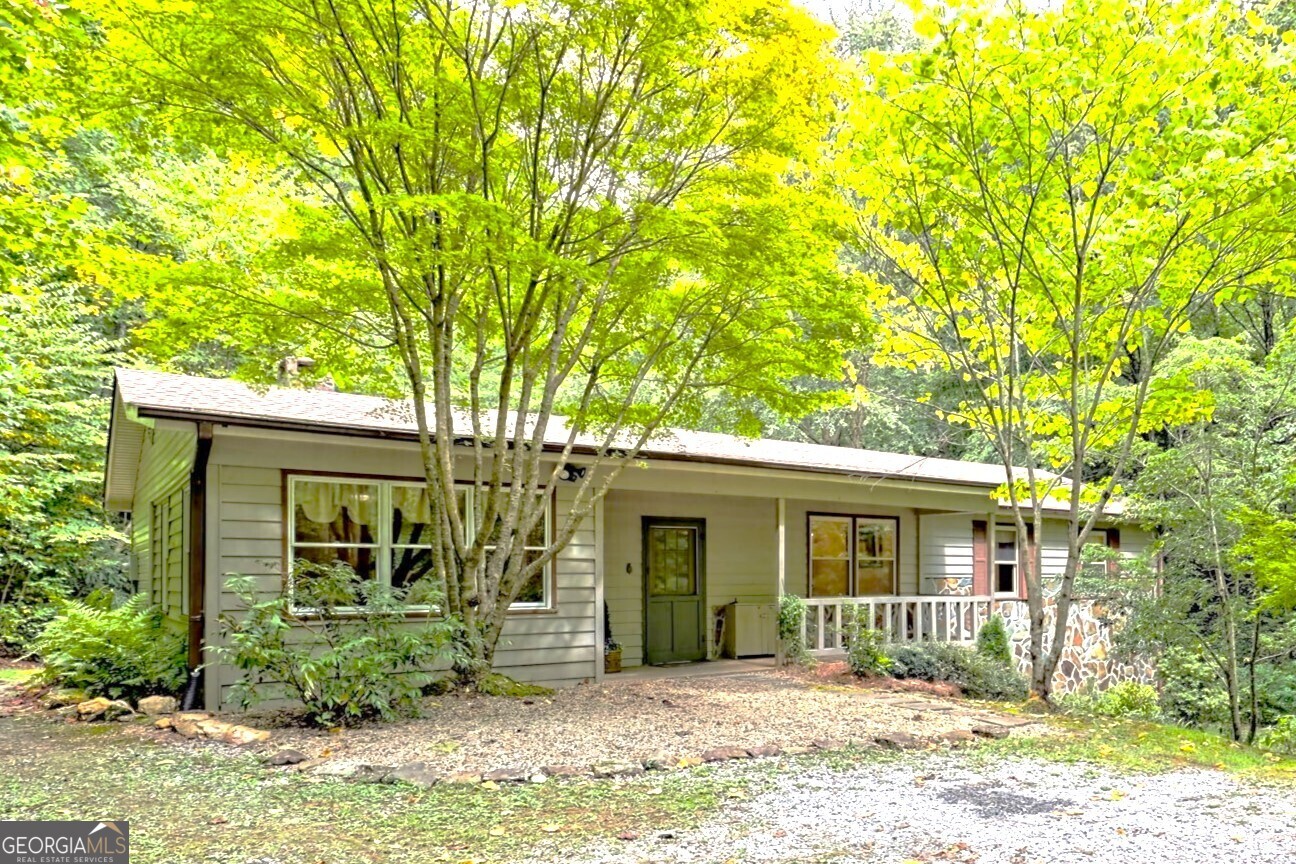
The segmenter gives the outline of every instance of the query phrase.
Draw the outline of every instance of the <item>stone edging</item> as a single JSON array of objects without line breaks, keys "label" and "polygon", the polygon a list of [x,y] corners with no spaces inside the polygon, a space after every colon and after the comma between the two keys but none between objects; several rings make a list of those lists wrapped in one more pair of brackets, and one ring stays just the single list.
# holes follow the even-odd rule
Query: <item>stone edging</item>
[{"label": "stone edging", "polygon": [[[520,768],[503,768],[482,772],[440,773],[421,761],[412,761],[396,766],[334,763],[327,759],[311,759],[296,749],[281,750],[265,758],[262,763],[269,768],[276,767],[360,783],[403,783],[427,788],[436,785],[478,785],[495,788],[503,784],[543,783],[551,779],[573,778],[622,779],[640,776],[646,773],[692,768],[700,765],[738,760],[806,755],[812,753],[844,749],[850,743],[834,739],[818,739],[808,747],[783,747],[773,744],[753,748],[731,747],[711,748],[695,756],[654,755],[639,761],[604,760],[588,766],[550,765],[536,771]],[[917,750],[940,746],[957,746],[970,743],[979,738],[1003,738],[1009,735],[1008,729],[986,725],[967,730],[953,730],[925,740],[900,731],[875,736],[867,745],[890,750]]]}]

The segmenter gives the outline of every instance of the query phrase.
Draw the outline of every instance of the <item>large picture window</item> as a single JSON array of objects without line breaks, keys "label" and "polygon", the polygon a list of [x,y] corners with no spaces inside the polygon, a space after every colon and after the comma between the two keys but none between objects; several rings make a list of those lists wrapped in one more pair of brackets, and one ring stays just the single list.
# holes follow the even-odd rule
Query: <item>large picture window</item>
[{"label": "large picture window", "polygon": [[809,520],[809,587],[811,596],[887,596],[896,594],[898,520],[893,517],[830,515],[810,515]]},{"label": "large picture window", "polygon": [[[362,578],[371,579],[405,590],[432,572],[434,535],[431,504],[425,484],[403,481],[293,475],[287,478],[288,491],[290,562],[303,561],[320,565],[345,564]],[[524,586],[511,609],[546,609],[552,606],[551,567],[546,567]],[[530,563],[549,546],[551,531],[551,510],[546,506],[544,516],[525,540],[524,553]],[[474,525],[474,499],[466,487],[458,491],[459,512],[469,526]],[[411,611],[428,611],[428,607],[411,606]]]}]

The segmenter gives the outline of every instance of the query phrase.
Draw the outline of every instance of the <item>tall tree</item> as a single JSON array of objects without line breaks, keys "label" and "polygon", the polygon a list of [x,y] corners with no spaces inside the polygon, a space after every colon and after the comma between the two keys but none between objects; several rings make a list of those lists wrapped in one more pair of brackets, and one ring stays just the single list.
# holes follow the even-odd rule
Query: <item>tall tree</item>
[{"label": "tall tree", "polygon": [[[1294,646],[1277,608],[1266,609],[1283,596],[1278,586],[1266,584],[1265,568],[1291,556],[1276,551],[1291,544],[1282,524],[1296,497],[1288,468],[1296,441],[1296,372],[1290,336],[1261,363],[1254,362],[1255,352],[1242,342],[1218,338],[1185,340],[1168,355],[1159,375],[1186,376],[1197,389],[1211,394],[1212,413],[1175,422],[1165,432],[1165,448],[1151,455],[1130,488],[1131,514],[1159,532],[1162,568],[1147,580],[1117,580],[1116,594],[1125,597],[1132,614],[1126,636],[1142,649],[1157,652],[1175,650],[1205,661],[1227,702],[1226,724],[1235,740],[1253,739],[1260,719],[1258,684],[1271,680],[1272,661],[1288,657]],[[1176,687],[1172,667],[1167,687]]]},{"label": "tall tree", "polygon": [[[105,2],[91,4],[107,31],[102,57],[122,87],[111,95],[158,107],[178,136],[198,125],[230,147],[260,146],[316,184],[324,204],[302,210],[304,233],[327,237],[332,279],[318,280],[315,324],[330,326],[329,311],[340,307],[371,323],[371,343],[392,342],[412,400],[436,530],[432,575],[450,615],[460,621],[461,677],[470,681],[488,669],[510,603],[570,539],[603,491],[666,421],[696,418],[709,391],[755,391],[778,410],[793,411],[822,397],[785,386],[795,376],[837,375],[842,350],[862,332],[862,304],[836,291],[839,212],[813,178],[831,108],[832,54],[827,30],[780,0],[741,0],[735,3],[546,0],[535,4],[464,0],[373,2],[366,0],[224,0],[194,5]],[[596,444],[595,464],[572,486],[574,501],[542,555],[524,556],[522,545],[545,514],[542,494],[581,440]],[[456,465],[469,462],[476,506],[466,513],[456,490]],[[560,432],[563,452],[545,462],[542,443]]]},{"label": "tall tree", "polygon": [[105,517],[101,502],[101,473],[108,409],[103,393],[115,355],[114,345],[100,334],[92,310],[70,289],[58,288],[47,291],[6,294],[0,298],[0,649],[21,649],[48,619],[49,601],[101,585],[122,589],[121,534]]},{"label": "tall tree", "polygon": [[1050,499],[1066,501],[1068,560],[1055,585],[1056,617],[1048,626],[1039,549],[1027,565],[1033,691],[1047,699],[1061,651],[1083,547],[1134,466],[1142,435],[1207,407],[1184,379],[1153,374],[1195,312],[1216,298],[1242,294],[1290,260],[1296,165],[1289,142],[1296,116],[1289,50],[1258,17],[1226,4],[1181,0],[1131,6],[1114,0],[1086,0],[1038,12],[1016,4],[930,8],[915,24],[931,47],[904,56],[871,55],[857,106],[853,193],[860,199],[858,240],[881,263],[877,280],[894,299],[888,348],[896,363],[937,365],[962,375],[976,391],[950,417],[981,432],[1015,481],[1003,490],[1022,536],[1042,536],[1044,509]]}]

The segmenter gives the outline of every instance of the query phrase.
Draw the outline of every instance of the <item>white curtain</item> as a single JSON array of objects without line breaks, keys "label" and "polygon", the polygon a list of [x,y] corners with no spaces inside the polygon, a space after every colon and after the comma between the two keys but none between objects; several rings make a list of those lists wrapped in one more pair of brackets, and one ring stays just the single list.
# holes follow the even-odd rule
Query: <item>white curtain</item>
[{"label": "white curtain", "polygon": [[402,516],[402,524],[418,523],[425,524],[431,524],[432,519],[430,502],[426,487],[404,486],[392,485],[392,508],[401,512]]},{"label": "white curtain", "polygon": [[376,523],[378,500],[378,487],[364,484],[352,484],[310,481],[297,481],[295,488],[295,503],[311,522],[327,525],[337,520],[345,507],[351,522],[373,527]]}]

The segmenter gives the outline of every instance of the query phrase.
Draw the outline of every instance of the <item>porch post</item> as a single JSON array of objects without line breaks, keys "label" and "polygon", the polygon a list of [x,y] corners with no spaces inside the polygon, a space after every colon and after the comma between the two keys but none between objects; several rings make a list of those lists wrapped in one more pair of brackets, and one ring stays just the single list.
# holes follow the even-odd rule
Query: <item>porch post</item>
[{"label": "porch post", "polygon": [[776,517],[777,521],[776,532],[777,551],[776,556],[777,568],[775,624],[776,625],[775,656],[776,666],[780,667],[785,663],[784,651],[782,641],[777,632],[782,600],[785,594],[787,557],[786,544],[787,537],[786,522],[786,500],[780,496],[776,501]]},{"label": "porch post", "polygon": [[604,654],[606,634],[604,628],[605,579],[604,556],[604,500],[601,496],[595,503],[593,512],[595,541],[595,605],[596,641],[594,677],[595,683],[602,683],[604,676]]},{"label": "porch post", "polygon": [[777,500],[777,587],[776,595],[780,602],[785,593],[787,556],[786,549],[787,532],[786,527],[786,500],[780,496]]}]

